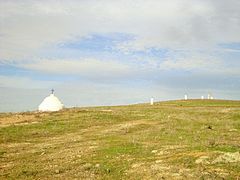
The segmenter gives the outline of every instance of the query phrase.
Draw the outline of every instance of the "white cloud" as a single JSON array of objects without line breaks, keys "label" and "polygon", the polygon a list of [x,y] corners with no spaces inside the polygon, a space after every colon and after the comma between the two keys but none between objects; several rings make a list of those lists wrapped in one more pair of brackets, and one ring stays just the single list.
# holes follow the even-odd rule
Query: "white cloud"
[{"label": "white cloud", "polygon": [[218,58],[212,55],[210,55],[205,52],[205,54],[189,52],[187,54],[172,58],[164,60],[160,65],[159,63],[159,68],[162,70],[179,70],[188,71],[194,73],[202,74],[204,75],[208,74],[210,77],[210,75],[214,75],[225,76],[225,77],[230,76],[239,76],[240,74],[240,68],[237,63],[229,65],[226,61],[220,58]]},{"label": "white cloud", "polygon": [[51,88],[55,86],[60,84],[59,82],[51,81],[46,81],[34,80],[30,78],[26,77],[12,76],[8,76],[0,75],[0,88],[3,87],[21,88],[25,89],[40,88]]},{"label": "white cloud", "polygon": [[126,64],[111,60],[101,60],[95,59],[91,58],[93,59],[74,59],[76,60],[70,59],[49,59],[35,60],[37,61],[21,64],[19,64],[19,67],[22,67],[27,69],[34,70],[46,73],[55,74],[63,74],[80,75],[85,77],[94,78],[106,78],[106,77],[110,78],[127,77],[131,76],[132,73],[134,73],[134,68]]},{"label": "white cloud", "polygon": [[169,59],[165,60],[162,64],[161,62],[160,69],[168,70],[166,69],[175,70],[208,70],[213,69],[222,65],[223,62],[219,61],[214,58],[211,59],[210,57],[203,59],[205,58],[197,57],[187,57],[183,58],[180,58],[175,60]]},{"label": "white cloud", "polygon": [[72,76],[88,78],[95,80],[107,81],[109,80],[118,79],[127,80],[139,78],[143,80],[151,79],[151,77],[158,76],[163,73],[174,71],[186,71],[200,75],[216,75],[228,77],[229,76],[240,76],[240,67],[236,65],[228,65],[223,59],[219,59],[213,56],[207,54],[203,55],[200,53],[187,52],[186,54],[182,55],[175,54],[175,57],[170,55],[165,59],[138,59],[139,62],[136,62],[136,60],[132,60],[132,62],[124,62],[117,60],[108,60],[106,59],[102,60],[93,58],[77,59],[38,59],[34,61],[15,64],[15,66],[29,70],[37,71],[41,73],[45,73],[55,75],[72,75]]},{"label": "white cloud", "polygon": [[171,0],[167,1],[159,0],[148,0],[150,1],[137,0],[129,1],[125,0],[115,1],[106,0],[102,1],[91,0],[87,1],[1,1],[0,12],[0,59],[23,59],[34,56],[39,49],[43,48],[47,48],[64,41],[75,38],[80,38],[92,33],[120,32],[124,33],[128,33],[136,35],[136,40],[122,45],[121,48],[130,49],[144,49],[147,47],[190,48],[199,47],[203,48],[220,43],[236,42],[240,42],[239,30],[240,32],[240,10],[239,12],[240,3],[238,0],[224,1],[205,0],[201,1],[193,0]]}]

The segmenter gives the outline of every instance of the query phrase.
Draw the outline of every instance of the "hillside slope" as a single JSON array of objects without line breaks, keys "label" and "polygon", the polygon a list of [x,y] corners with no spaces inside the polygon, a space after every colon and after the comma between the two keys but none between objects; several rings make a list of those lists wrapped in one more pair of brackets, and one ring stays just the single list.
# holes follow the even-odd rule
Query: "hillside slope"
[{"label": "hillside slope", "polygon": [[84,108],[74,108],[52,113],[39,113],[35,112],[23,113],[0,113],[0,179],[50,179],[54,178],[59,179],[140,179],[234,179],[240,178],[240,101],[204,100],[194,100],[182,101],[157,102],[155,105],[143,104],[124,106]]}]

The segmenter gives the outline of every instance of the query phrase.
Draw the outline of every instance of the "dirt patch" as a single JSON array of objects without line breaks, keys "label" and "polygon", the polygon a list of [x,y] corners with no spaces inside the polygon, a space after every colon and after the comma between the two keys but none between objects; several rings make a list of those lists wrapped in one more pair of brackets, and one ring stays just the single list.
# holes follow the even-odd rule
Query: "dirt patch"
[{"label": "dirt patch", "polygon": [[236,163],[240,162],[240,153],[238,152],[230,153],[232,152],[226,152],[228,153],[223,153],[213,160],[210,156],[205,155],[201,156],[200,157],[196,159],[195,163],[198,164],[208,164],[225,163]]},{"label": "dirt patch", "polygon": [[225,108],[220,111],[222,113],[227,113],[232,112],[238,110],[236,111],[240,110],[240,108],[235,108],[237,107],[233,108]]},{"label": "dirt patch", "polygon": [[139,120],[137,121],[130,121],[115,125],[114,125],[110,127],[108,127],[108,129],[103,130],[102,133],[105,134],[117,132],[125,132],[125,133],[129,132],[130,129],[136,127],[140,125],[151,125],[156,124],[156,122],[146,121]]},{"label": "dirt patch", "polygon": [[240,153],[238,152],[233,153],[227,152],[229,153],[225,153],[217,157],[212,163],[212,164],[219,163],[235,163],[240,162]]},{"label": "dirt patch", "polygon": [[195,163],[198,164],[210,164],[209,159],[208,161],[209,157],[207,156],[203,156],[199,157],[198,159],[196,159]]},{"label": "dirt patch", "polygon": [[125,174],[127,174],[128,175],[130,179],[135,179],[131,177],[136,177],[136,174],[139,178],[140,177],[143,179],[192,179],[189,177],[193,177],[194,176],[190,170],[190,169],[185,168],[181,167],[181,168],[170,165],[163,161],[157,160],[157,161],[150,163],[137,163],[133,164],[129,170],[127,170]]},{"label": "dirt patch", "polygon": [[30,113],[32,114],[15,114],[8,116],[0,117],[0,127],[6,127],[12,125],[23,125],[33,123],[35,123],[40,122],[38,121],[42,119],[38,117],[46,116],[44,115],[46,114],[38,113],[34,113],[36,114]]},{"label": "dirt patch", "polygon": [[107,110],[99,110],[102,112],[113,112],[113,110],[105,109]]}]

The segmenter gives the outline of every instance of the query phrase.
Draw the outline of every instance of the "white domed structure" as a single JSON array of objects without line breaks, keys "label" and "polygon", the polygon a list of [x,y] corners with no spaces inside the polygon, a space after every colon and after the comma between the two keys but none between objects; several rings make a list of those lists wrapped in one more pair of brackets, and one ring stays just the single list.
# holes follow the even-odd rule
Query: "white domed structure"
[{"label": "white domed structure", "polygon": [[53,94],[53,89],[52,92],[49,96],[45,98],[39,106],[38,109],[40,111],[58,111],[64,108],[62,107],[64,106],[58,98]]}]

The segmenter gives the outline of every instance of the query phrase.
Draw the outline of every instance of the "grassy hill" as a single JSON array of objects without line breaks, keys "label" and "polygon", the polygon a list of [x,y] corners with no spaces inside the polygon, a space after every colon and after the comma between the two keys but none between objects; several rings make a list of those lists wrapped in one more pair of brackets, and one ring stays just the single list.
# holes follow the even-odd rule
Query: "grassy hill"
[{"label": "grassy hill", "polygon": [[240,177],[240,101],[206,100],[180,100],[156,103],[155,105],[143,104],[125,106],[66,109],[60,112],[46,113],[29,112],[25,113],[0,113],[0,179],[93,179],[224,179],[236,179]]}]

